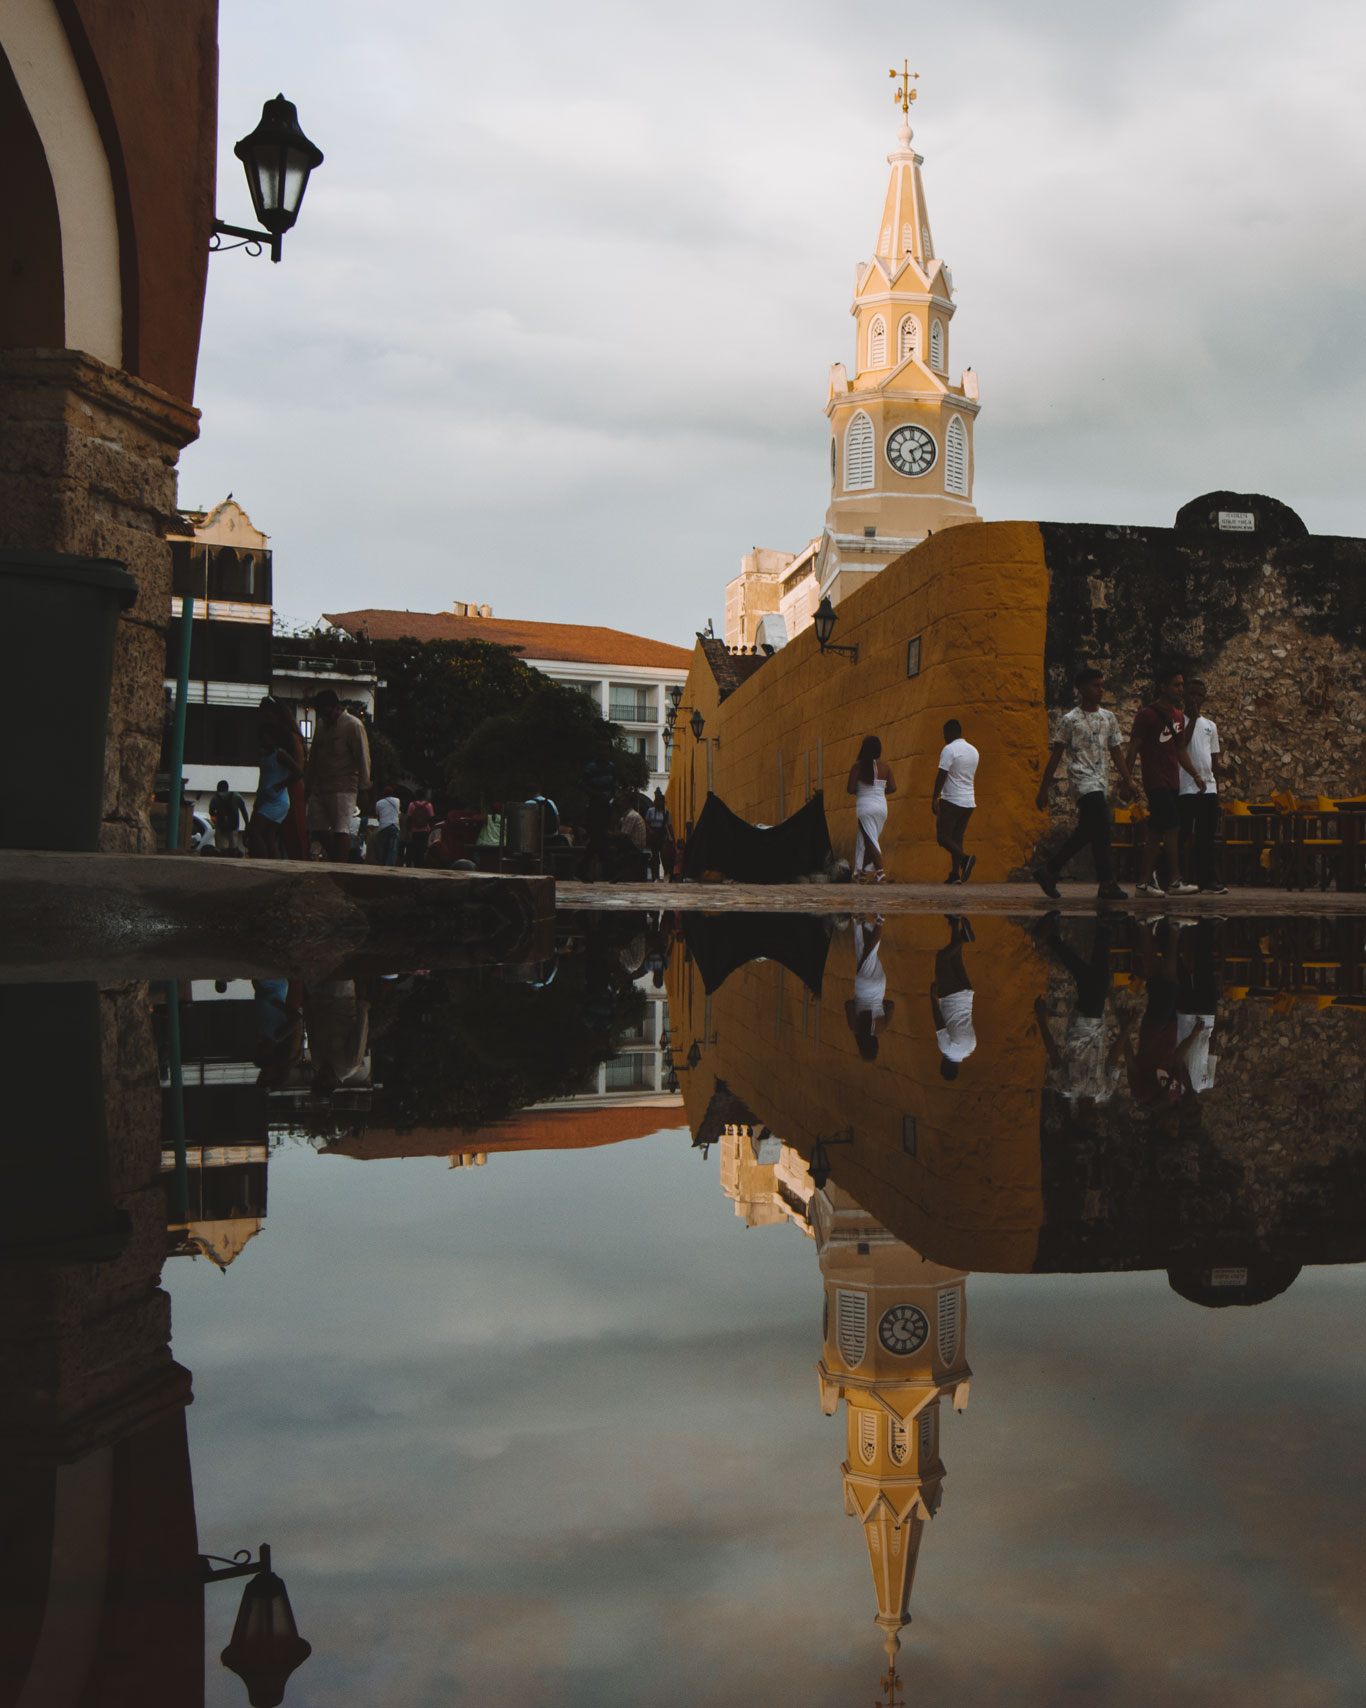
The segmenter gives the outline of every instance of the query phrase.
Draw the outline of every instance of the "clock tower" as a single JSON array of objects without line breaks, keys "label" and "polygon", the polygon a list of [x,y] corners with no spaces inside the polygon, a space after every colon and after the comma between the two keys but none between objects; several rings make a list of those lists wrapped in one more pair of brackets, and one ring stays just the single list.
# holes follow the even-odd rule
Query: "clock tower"
[{"label": "clock tower", "polygon": [[979,518],[972,504],[974,468],[973,429],[980,406],[976,374],[968,368],[956,384],[949,380],[954,291],[950,270],[935,252],[921,176],[922,157],[913,149],[909,113],[915,94],[909,68],[898,74],[897,100],[903,111],[897,147],[887,158],[891,171],[873,256],[856,268],[852,306],[856,343],[852,372],[844,362],[832,365],[826,411],[830,424],[831,499],[814,569],[821,593],[829,593],[833,603],[934,531]]},{"label": "clock tower", "polygon": [[842,1470],[846,1514],[861,1520],[879,1604],[876,1619],[893,1669],[902,1627],[910,1622],[909,1604],[922,1532],[938,1510],[944,1474],[939,1442],[941,1398],[949,1397],[955,1410],[966,1408],[971,1373],[965,1359],[965,1273],[941,1268],[896,1239],[840,1188],[830,1184],[812,1200],[811,1211],[825,1287],[822,1359],[818,1367],[822,1411],[832,1416],[845,1401],[847,1454]]}]

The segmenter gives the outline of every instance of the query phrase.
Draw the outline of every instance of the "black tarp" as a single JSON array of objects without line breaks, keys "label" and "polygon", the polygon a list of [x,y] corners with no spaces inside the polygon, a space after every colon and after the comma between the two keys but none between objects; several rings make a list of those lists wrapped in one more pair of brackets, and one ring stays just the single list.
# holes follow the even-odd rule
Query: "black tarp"
[{"label": "black tarp", "polygon": [[816,997],[820,996],[829,940],[825,919],[815,914],[701,913],[685,913],[682,933],[699,971],[706,994],[713,995],[734,970],[753,960],[767,959],[778,962],[802,980]]},{"label": "black tarp", "polygon": [[707,872],[715,872],[736,881],[750,883],[782,883],[825,870],[831,849],[822,792],[817,791],[805,805],[775,828],[756,828],[731,811],[717,795],[709,792],[685,849],[684,877],[698,880]]}]

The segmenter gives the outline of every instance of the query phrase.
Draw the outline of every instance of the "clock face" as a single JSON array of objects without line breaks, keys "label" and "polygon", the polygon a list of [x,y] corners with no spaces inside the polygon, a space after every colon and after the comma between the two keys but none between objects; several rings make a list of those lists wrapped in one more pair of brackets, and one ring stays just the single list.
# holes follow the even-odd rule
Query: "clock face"
[{"label": "clock face", "polygon": [[886,455],[890,464],[898,473],[908,476],[922,476],[933,467],[937,457],[937,448],[933,437],[923,428],[913,425],[905,425],[896,429],[889,437],[886,444]]},{"label": "clock face", "polygon": [[888,1351],[899,1356],[907,1356],[919,1350],[926,1342],[929,1331],[928,1319],[920,1308],[911,1304],[900,1304],[890,1307],[883,1315],[878,1326],[879,1340]]}]

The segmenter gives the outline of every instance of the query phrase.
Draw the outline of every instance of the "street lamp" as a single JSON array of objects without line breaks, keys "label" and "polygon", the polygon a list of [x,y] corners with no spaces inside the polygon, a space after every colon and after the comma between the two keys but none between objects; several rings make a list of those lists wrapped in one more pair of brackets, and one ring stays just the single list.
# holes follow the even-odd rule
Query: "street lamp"
[{"label": "street lamp", "polygon": [[250,250],[259,254],[263,243],[269,242],[272,262],[280,262],[283,235],[295,225],[311,171],[321,164],[325,156],[300,129],[294,104],[280,95],[264,104],[258,127],[236,143],[234,153],[242,161],[255,214],[263,232],[232,226],[215,219],[210,249],[221,248],[220,235],[239,237]]},{"label": "street lamp", "polygon": [[271,1547],[263,1544],[255,1562],[245,1550],[229,1562],[215,1556],[200,1556],[202,1582],[207,1583],[249,1575],[229,1645],[220,1653],[221,1664],[239,1676],[246,1686],[251,1708],[280,1708],[289,1676],[311,1655],[311,1645],[299,1636],[284,1582],[271,1569]]},{"label": "street lamp", "polygon": [[689,726],[693,734],[695,741],[699,742],[702,738],[705,725],[705,721],[700,711],[695,709],[689,721]]},{"label": "street lamp", "polygon": [[821,599],[813,620],[820,653],[831,652],[847,656],[856,664],[858,657],[858,645],[834,645],[831,640],[837,619],[836,614],[828,594]]},{"label": "street lamp", "polygon": [[683,685],[676,684],[668,686],[667,697],[675,716],[682,701]]}]

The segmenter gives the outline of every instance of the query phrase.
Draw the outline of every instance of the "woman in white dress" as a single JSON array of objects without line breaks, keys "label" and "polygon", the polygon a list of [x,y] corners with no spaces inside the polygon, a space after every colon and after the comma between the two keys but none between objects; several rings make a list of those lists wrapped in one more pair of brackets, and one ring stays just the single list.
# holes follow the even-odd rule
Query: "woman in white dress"
[{"label": "woman in white dress", "polygon": [[864,880],[869,873],[876,882],[885,882],[881,841],[887,815],[887,797],[896,791],[896,783],[890,768],[881,758],[881,744],[878,737],[870,735],[864,739],[848,779],[846,792],[856,797],[857,829],[853,875],[856,880]]}]

